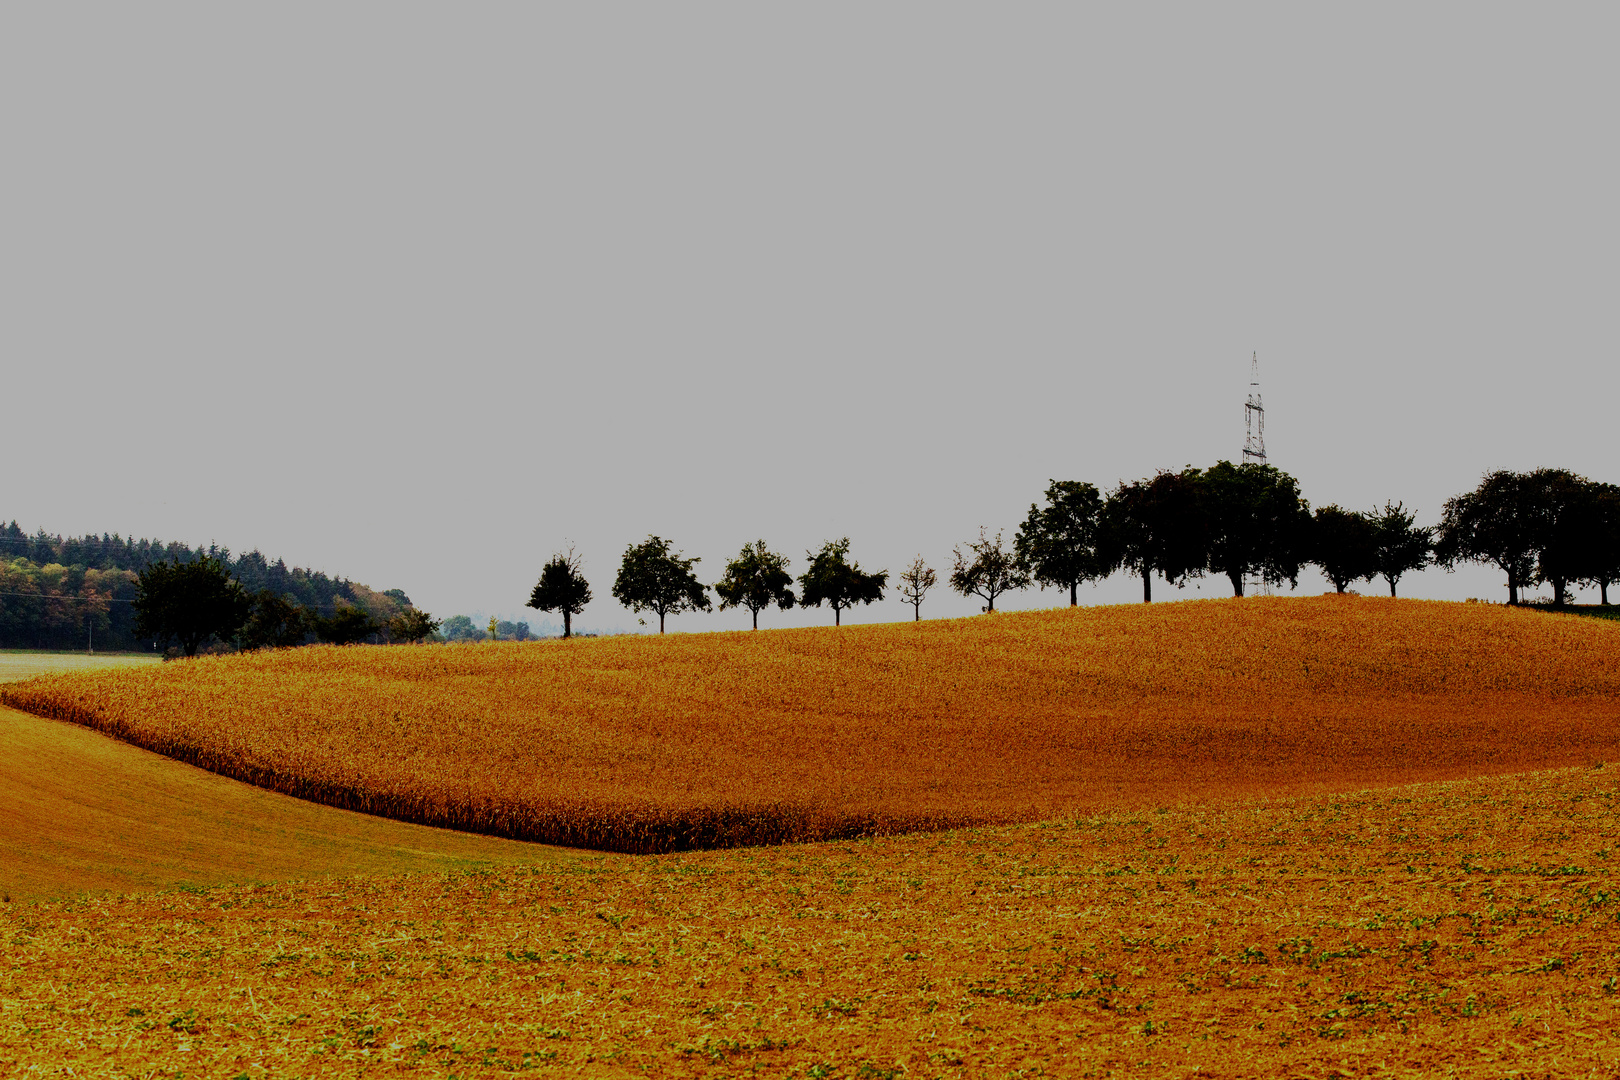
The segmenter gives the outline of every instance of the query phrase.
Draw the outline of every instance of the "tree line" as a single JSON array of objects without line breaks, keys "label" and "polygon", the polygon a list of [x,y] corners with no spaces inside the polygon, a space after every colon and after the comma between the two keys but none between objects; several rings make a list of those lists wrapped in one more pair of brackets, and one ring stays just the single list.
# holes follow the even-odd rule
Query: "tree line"
[{"label": "tree line", "polygon": [[[1189,467],[1118,485],[1106,495],[1090,482],[1051,481],[1043,505],[1033,503],[1010,544],[986,529],[953,549],[948,586],[991,612],[1002,595],[1036,585],[1066,590],[1074,606],[1080,585],[1122,571],[1142,577],[1144,602],[1151,602],[1153,574],[1177,586],[1204,576],[1226,577],[1237,597],[1253,582],[1294,587],[1304,566],[1317,565],[1340,594],[1359,581],[1383,578],[1394,597],[1401,577],[1431,565],[1453,568],[1463,562],[1491,564],[1506,572],[1510,603],[1520,603],[1520,590],[1535,582],[1552,585],[1554,606],[1564,606],[1571,585],[1596,586],[1606,606],[1608,585],[1620,577],[1620,488],[1559,469],[1489,472],[1476,490],[1448,499],[1439,524],[1425,527],[1398,501],[1368,512],[1331,504],[1312,510],[1292,476],[1274,466],[1222,461],[1206,469]],[[669,614],[712,610],[711,588],[720,608],[747,608],[756,629],[762,610],[829,606],[838,624],[843,610],[883,599],[889,572],[865,572],[852,560],[847,536],[807,553],[808,568],[795,582],[787,557],[758,540],[746,544],[711,587],[701,582],[690,559],[657,535],[624,551],[611,593],[624,607],[658,615],[660,633]],[[572,616],[581,613],[593,594],[572,547],[546,563],[528,606],[562,614],[567,637]],[[920,556],[897,575],[899,594],[920,620],[920,606],[939,576]]]},{"label": "tree line", "polygon": [[[0,648],[75,649],[89,646],[108,651],[146,650],[165,643],[141,629],[135,604],[141,593],[141,575],[159,563],[177,567],[212,559],[250,598],[268,594],[297,609],[306,629],[302,640],[317,640],[321,633],[320,619],[334,619],[344,608],[360,608],[380,627],[412,605],[408,596],[398,588],[379,593],[362,584],[301,567],[288,567],[281,558],[272,562],[257,550],[235,557],[228,548],[212,544],[206,547],[105,534],[65,537],[40,530],[29,535],[14,522],[0,525]],[[291,636],[290,624],[284,618],[282,639]]]},{"label": "tree line", "polygon": [[[1620,576],[1620,488],[1557,469],[1489,472],[1475,490],[1449,498],[1437,525],[1423,526],[1398,502],[1367,512],[1330,505],[1311,510],[1293,477],[1273,466],[1222,461],[1206,469],[1189,467],[1118,485],[1106,495],[1087,481],[1050,481],[1043,504],[1033,503],[1009,545],[986,529],[954,548],[946,584],[992,613],[999,597],[1034,585],[1063,589],[1077,605],[1079,585],[1122,571],[1142,577],[1144,602],[1151,602],[1153,574],[1179,586],[1203,576],[1226,577],[1237,597],[1253,582],[1296,587],[1303,567],[1316,564],[1341,594],[1358,581],[1383,578],[1394,596],[1402,576],[1430,565],[1490,564],[1506,573],[1510,604],[1532,583],[1551,584],[1554,606],[1565,605],[1571,585],[1596,585],[1606,606],[1608,585]],[[253,591],[241,578],[263,562],[256,552],[233,563],[213,550],[152,563],[135,574],[133,608],[136,634],[170,642],[190,657],[212,639],[240,648],[285,647],[309,642],[416,641],[439,637],[440,622],[413,607],[403,593],[377,594],[345,582],[353,599],[323,614],[265,586]],[[670,614],[739,608],[749,610],[753,627],[767,608],[829,607],[838,626],[844,610],[883,600],[891,574],[861,569],[845,536],[806,553],[806,570],[795,578],[788,557],[759,540],[746,542],[712,585],[698,578],[697,563],[659,535],[625,548],[611,591],[622,606],[657,616],[661,634]],[[565,638],[593,595],[579,554],[571,546],[546,562],[526,606],[562,615]],[[914,619],[940,575],[919,556],[895,576],[900,597],[914,607]],[[463,616],[446,625],[450,639],[475,640],[484,635]],[[527,638],[527,625],[491,622],[489,636]],[[381,619],[374,610],[383,600],[393,605]],[[89,590],[103,580],[84,571]]]}]

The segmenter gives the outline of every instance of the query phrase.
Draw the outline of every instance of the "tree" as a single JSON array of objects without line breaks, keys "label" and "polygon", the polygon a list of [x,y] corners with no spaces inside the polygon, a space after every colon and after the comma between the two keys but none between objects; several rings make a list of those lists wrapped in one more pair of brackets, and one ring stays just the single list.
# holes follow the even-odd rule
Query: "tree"
[{"label": "tree", "polygon": [[1025,521],[1015,536],[1014,549],[1021,564],[1042,587],[1050,586],[1068,589],[1071,606],[1076,606],[1078,583],[1106,576],[1109,570],[1099,543],[1103,501],[1097,489],[1090,483],[1052,480],[1045,492],[1047,504],[1043,509],[1032,503]]},{"label": "tree", "polygon": [[254,595],[252,610],[241,632],[244,646],[249,649],[293,647],[302,644],[311,628],[306,611],[299,605],[266,589]]},{"label": "tree", "polygon": [[1377,570],[1388,582],[1392,598],[1396,594],[1397,582],[1406,572],[1421,570],[1430,563],[1433,552],[1433,528],[1416,526],[1414,513],[1405,509],[1402,503],[1386,503],[1382,512],[1372,518],[1375,532],[1375,547]]},{"label": "tree", "polygon": [[1197,483],[1198,470],[1189,468],[1179,473],[1161,471],[1152,478],[1127,484],[1122,481],[1109,496],[1101,511],[1099,545],[1100,561],[1108,571],[1119,568],[1142,575],[1144,602],[1151,602],[1151,574],[1156,571],[1172,585],[1201,575],[1206,561],[1206,531]]},{"label": "tree", "polygon": [[476,626],[468,615],[457,615],[444,620],[441,627],[441,633],[448,642],[475,642],[482,641],[486,635],[484,631]]},{"label": "tree", "polygon": [[139,591],[133,605],[138,617],[138,633],[164,640],[175,639],[187,657],[194,657],[200,645],[210,637],[216,636],[223,640],[234,637],[247,618],[252,602],[239,583],[231,579],[222,559],[205,556],[189,562],[156,562],[139,574]]},{"label": "tree", "polygon": [[818,607],[825,601],[835,612],[835,625],[841,625],[841,611],[856,604],[870,604],[882,599],[888,576],[887,570],[869,573],[861,571],[858,564],[847,561],[851,541],[846,537],[838,541],[827,541],[816,554],[806,553],[810,561],[807,570],[799,579],[802,591],[799,602],[803,607]]},{"label": "tree", "polygon": [[919,554],[914,560],[899,576],[899,592],[904,601],[912,604],[914,608],[914,621],[920,621],[920,605],[926,594],[936,583],[936,572],[927,565]]},{"label": "tree", "polygon": [[737,558],[728,562],[722,580],[712,587],[721,600],[720,610],[743,606],[751,611],[756,631],[759,612],[773,603],[782,611],[794,607],[795,597],[790,587],[793,580],[787,569],[789,561],[786,557],[770,551],[762,539],[742,548]]},{"label": "tree", "polygon": [[978,540],[966,542],[966,554],[960,545],[953,549],[953,569],[949,580],[951,587],[964,596],[978,596],[986,601],[985,612],[993,612],[996,597],[1008,591],[1026,588],[1030,582],[1029,574],[1021,564],[1015,553],[1004,549],[1000,532],[988,539],[982,526]]},{"label": "tree", "polygon": [[627,546],[611,594],[635,613],[649,610],[658,614],[660,634],[664,633],[666,615],[690,611],[710,611],[711,605],[706,589],[691,570],[700,558],[683,558],[680,552],[672,551],[669,542],[650,534],[642,544]]},{"label": "tree", "polygon": [[566,552],[556,553],[544,567],[539,581],[532,591],[527,605],[541,611],[561,613],[564,621],[564,639],[571,637],[571,617],[582,612],[591,599],[591,588],[582,574],[582,560],[570,545]]},{"label": "tree", "polygon": [[439,629],[441,622],[432,618],[430,614],[408,605],[403,611],[396,615],[389,621],[388,628],[391,638],[398,641],[408,643],[416,643],[432,635]]},{"label": "tree", "polygon": [[1246,463],[1239,465],[1223,460],[1197,477],[1208,543],[1207,570],[1227,576],[1237,597],[1244,595],[1244,580],[1254,574],[1270,585],[1279,585],[1285,580],[1296,587],[1299,572],[1309,552],[1311,517],[1308,506],[1299,494],[1297,480],[1274,466]]},{"label": "tree", "polygon": [[1583,583],[1600,587],[1600,603],[1608,607],[1607,587],[1620,579],[1620,487],[1606,483],[1598,483],[1594,497],[1593,544],[1593,556],[1582,577]]},{"label": "tree", "polygon": [[382,628],[365,609],[354,605],[341,606],[331,617],[317,616],[313,621],[316,635],[322,642],[340,645],[360,643]]},{"label": "tree", "polygon": [[1462,561],[1494,564],[1508,576],[1509,604],[1519,603],[1519,590],[1533,582],[1539,555],[1548,534],[1551,512],[1542,477],[1535,474],[1499,470],[1486,474],[1476,490],[1455,496],[1445,502],[1435,546],[1435,560],[1449,569]]},{"label": "tree", "polygon": [[1537,555],[1536,579],[1553,585],[1555,606],[1564,607],[1571,582],[1592,579],[1602,559],[1600,486],[1565,470],[1545,469],[1534,472],[1548,502],[1546,530]]},{"label": "tree", "polygon": [[1338,593],[1344,593],[1348,585],[1363,578],[1370,579],[1379,573],[1377,526],[1369,515],[1329,505],[1317,509],[1313,515],[1311,531],[1311,561],[1321,568]]}]

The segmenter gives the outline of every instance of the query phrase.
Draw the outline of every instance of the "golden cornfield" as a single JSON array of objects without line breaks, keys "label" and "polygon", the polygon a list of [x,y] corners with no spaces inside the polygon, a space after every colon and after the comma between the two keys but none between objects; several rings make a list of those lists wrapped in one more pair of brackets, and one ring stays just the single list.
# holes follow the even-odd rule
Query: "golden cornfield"
[{"label": "golden cornfield", "polygon": [[1309,793],[1620,759],[1620,625],[1495,606],[1331,596],[1072,609],[891,625],[460,646],[311,648],[204,659],[139,670],[59,675],[0,688],[0,702],[34,713],[73,721],[226,775],[319,802],[412,821],[570,846],[641,854],[1045,819],[1089,809]]}]

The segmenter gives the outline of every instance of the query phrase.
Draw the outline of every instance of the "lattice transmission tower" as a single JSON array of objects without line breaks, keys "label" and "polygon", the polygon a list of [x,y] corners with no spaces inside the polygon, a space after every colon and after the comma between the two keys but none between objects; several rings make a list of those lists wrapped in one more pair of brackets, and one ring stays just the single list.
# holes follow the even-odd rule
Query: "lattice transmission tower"
[{"label": "lattice transmission tower", "polygon": [[1249,393],[1246,404],[1246,436],[1242,454],[1242,463],[1267,464],[1267,459],[1264,441],[1264,408],[1259,387],[1257,357],[1255,352],[1251,359],[1251,377]]},{"label": "lattice transmission tower", "polygon": [[[1242,458],[1243,464],[1266,465],[1267,457],[1264,442],[1264,408],[1259,387],[1257,353],[1251,355],[1251,380],[1245,408],[1246,420],[1246,434]],[[1273,590],[1260,572],[1247,576],[1244,591],[1249,595],[1271,595]]]}]

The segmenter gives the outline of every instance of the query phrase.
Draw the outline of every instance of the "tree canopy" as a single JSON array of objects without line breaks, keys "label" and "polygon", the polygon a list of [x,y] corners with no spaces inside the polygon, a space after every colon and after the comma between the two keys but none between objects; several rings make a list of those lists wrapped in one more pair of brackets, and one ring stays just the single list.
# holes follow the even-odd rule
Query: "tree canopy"
[{"label": "tree canopy", "polygon": [[789,561],[785,556],[770,550],[762,539],[743,546],[737,558],[728,561],[722,579],[712,587],[721,600],[720,610],[738,607],[748,608],[753,616],[753,628],[757,630],[759,612],[774,603],[783,611],[793,607],[796,599],[791,587],[793,579],[787,568]]},{"label": "tree canopy", "polygon": [[1407,572],[1421,570],[1430,563],[1433,551],[1433,528],[1416,526],[1414,513],[1405,509],[1402,503],[1386,503],[1382,511],[1372,518],[1375,531],[1375,554],[1378,572],[1388,581],[1391,597],[1396,596],[1398,580]]},{"label": "tree canopy", "polygon": [[1268,584],[1278,585],[1285,581],[1296,587],[1300,569],[1308,557],[1311,520],[1309,508],[1299,493],[1297,480],[1274,466],[1245,463],[1237,466],[1224,459],[1197,477],[1207,538],[1207,570],[1228,577],[1236,596],[1244,595],[1244,579],[1255,575]]},{"label": "tree canopy", "polygon": [[1435,560],[1448,567],[1465,560],[1495,565],[1506,574],[1510,604],[1518,604],[1521,590],[1533,582],[1540,553],[1553,515],[1547,493],[1547,470],[1528,473],[1499,470],[1486,474],[1476,490],[1455,496],[1445,503],[1435,547]]},{"label": "tree canopy", "polygon": [[1553,603],[1561,607],[1566,603],[1568,587],[1577,580],[1595,581],[1605,560],[1602,486],[1566,470],[1538,470],[1540,486],[1547,503],[1547,521],[1537,555],[1536,579],[1554,586]]},{"label": "tree canopy", "polygon": [[850,541],[845,537],[837,541],[827,541],[818,553],[806,553],[810,561],[806,571],[799,579],[801,587],[800,605],[807,607],[818,607],[825,601],[835,613],[835,625],[841,625],[841,610],[859,604],[870,604],[882,599],[888,576],[887,571],[863,572],[858,564],[848,561]]},{"label": "tree canopy", "polygon": [[591,588],[582,573],[582,561],[571,546],[564,552],[557,553],[544,565],[539,581],[533,589],[527,606],[543,611],[561,613],[564,621],[564,638],[571,637],[571,616],[581,613],[591,598]]},{"label": "tree canopy", "polygon": [[1171,584],[1202,575],[1207,553],[1204,514],[1197,481],[1198,470],[1189,468],[1178,473],[1161,471],[1150,479],[1118,484],[1101,511],[1099,554],[1108,571],[1118,568],[1142,575],[1144,602],[1151,602],[1151,574],[1157,572]]},{"label": "tree canopy", "polygon": [[404,643],[415,643],[436,634],[442,621],[433,619],[431,615],[414,607],[407,607],[404,611],[394,616],[388,623],[388,631],[392,640]]},{"label": "tree canopy", "polygon": [[264,588],[253,597],[252,610],[241,632],[244,647],[249,649],[294,647],[303,643],[312,628],[305,608]]},{"label": "tree canopy", "polygon": [[331,616],[316,616],[313,621],[316,635],[322,642],[341,645],[358,644],[383,628],[365,609],[353,605],[342,607]]},{"label": "tree canopy", "polygon": [[1041,508],[1032,503],[1023,524],[1015,535],[1014,548],[1017,557],[1032,579],[1040,585],[1068,589],[1071,607],[1078,604],[1078,584],[1106,576],[1109,570],[1101,541],[1103,499],[1095,486],[1084,482],[1051,480],[1045,494],[1047,505]]},{"label": "tree canopy", "polygon": [[138,594],[139,573],[158,562],[181,564],[213,557],[251,597],[267,592],[309,613],[331,614],[344,602],[358,604],[382,621],[411,603],[400,589],[376,592],[361,584],[266,558],[256,550],[239,556],[218,545],[199,546],[122,538],[118,533],[65,538],[41,530],[29,535],[14,521],[0,524],[0,648],[83,648],[91,636],[96,649],[144,650],[153,646],[154,638],[139,631],[133,601]]},{"label": "tree canopy", "polygon": [[666,615],[689,611],[708,611],[712,607],[705,587],[691,570],[701,559],[683,558],[680,552],[672,551],[669,542],[651,534],[642,544],[627,546],[612,591],[613,596],[636,613],[649,610],[658,614],[660,635],[664,632]]},{"label": "tree canopy", "polygon": [[1593,514],[1593,555],[1590,563],[1584,570],[1581,579],[1584,583],[1599,587],[1601,604],[1608,606],[1607,589],[1610,584],[1620,579],[1620,486],[1598,482],[1595,486]]},{"label": "tree canopy", "polygon": [[1364,513],[1346,510],[1331,504],[1314,510],[1311,528],[1311,561],[1317,565],[1339,593],[1344,593],[1349,585],[1361,579],[1370,579],[1378,573],[1378,546],[1377,529],[1372,519]]},{"label": "tree canopy", "polygon": [[134,602],[140,633],[162,640],[174,639],[187,657],[194,657],[201,645],[211,637],[227,640],[235,636],[247,618],[252,602],[239,582],[232,580],[222,560],[207,556],[188,563],[159,562],[149,566],[139,574],[139,592]]},{"label": "tree canopy", "polygon": [[1021,565],[1015,553],[1003,547],[1002,536],[999,530],[992,539],[987,537],[985,528],[981,527],[979,538],[968,542],[953,549],[953,568],[949,579],[952,588],[964,596],[976,596],[986,601],[984,612],[993,612],[996,598],[1009,591],[1026,588],[1030,582],[1029,572]]}]

